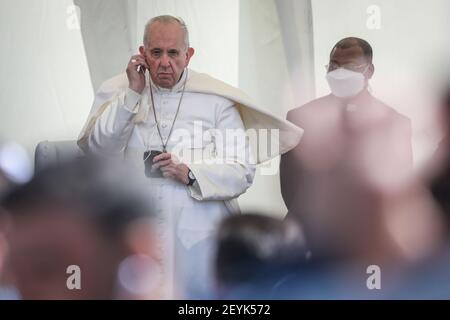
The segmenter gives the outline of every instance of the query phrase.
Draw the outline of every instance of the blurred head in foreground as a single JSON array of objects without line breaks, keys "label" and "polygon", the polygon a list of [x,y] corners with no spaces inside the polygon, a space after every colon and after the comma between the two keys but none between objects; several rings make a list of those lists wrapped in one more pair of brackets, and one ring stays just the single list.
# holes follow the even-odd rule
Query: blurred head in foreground
[{"label": "blurred head in foreground", "polygon": [[[5,237],[8,223],[7,222],[7,216],[5,212],[3,212],[0,206],[0,288],[2,284],[2,277],[7,249],[7,243]],[[3,193],[7,190],[10,183],[5,174],[4,174],[0,168],[0,198]],[[1,287],[0,289],[0,299],[1,297]]]},{"label": "blurred head in foreground", "polygon": [[[0,199],[15,185],[26,182],[30,177],[30,163],[26,151],[19,145],[13,142],[5,143],[0,141]],[[0,206],[0,300],[17,299],[18,295],[10,283],[10,274],[6,259],[8,250],[8,244],[6,240],[6,235],[10,225],[9,218],[5,211]]]},{"label": "blurred head in foreground", "polygon": [[103,299],[126,298],[148,298],[154,294],[156,277],[152,226],[153,222],[152,210],[138,187],[130,183],[137,181],[135,177],[121,166],[103,161],[83,159],[58,165],[37,173],[30,182],[13,190],[4,198],[3,205],[11,218],[12,226],[8,234],[8,240],[10,244],[9,261],[13,274],[15,285],[24,299]]},{"label": "blurred head in foreground", "polygon": [[252,286],[261,282],[275,284],[279,280],[278,276],[283,276],[288,272],[305,263],[306,257],[304,238],[299,225],[294,222],[287,223],[281,220],[272,217],[256,214],[233,215],[221,223],[218,234],[218,244],[215,265],[216,278],[219,294],[227,295],[234,288],[246,286]]}]

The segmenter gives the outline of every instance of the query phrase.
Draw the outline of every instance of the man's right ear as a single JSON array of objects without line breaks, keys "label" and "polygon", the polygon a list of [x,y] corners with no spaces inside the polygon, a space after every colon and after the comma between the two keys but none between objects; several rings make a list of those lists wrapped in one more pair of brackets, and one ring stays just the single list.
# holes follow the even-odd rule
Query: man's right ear
[{"label": "man's right ear", "polygon": [[145,50],[144,46],[140,46],[139,49],[140,54],[143,55],[145,54]]},{"label": "man's right ear", "polygon": [[190,47],[189,47],[186,53],[186,63],[185,67],[187,67],[189,63],[190,59],[191,59],[195,52],[194,48]]},{"label": "man's right ear", "polygon": [[368,79],[371,79],[373,77],[375,70],[375,68],[373,64],[370,64],[370,65],[368,69]]}]

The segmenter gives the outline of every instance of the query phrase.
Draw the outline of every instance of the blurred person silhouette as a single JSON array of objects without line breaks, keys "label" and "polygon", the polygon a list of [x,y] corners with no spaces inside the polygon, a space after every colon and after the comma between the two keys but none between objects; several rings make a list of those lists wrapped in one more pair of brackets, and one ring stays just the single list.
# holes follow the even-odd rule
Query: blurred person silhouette
[{"label": "blurred person silhouette", "polygon": [[[10,288],[5,279],[6,278],[5,271],[6,259],[8,247],[6,239],[6,235],[9,225],[9,221],[8,216],[0,206],[0,300],[11,299],[18,298],[17,294],[13,288]],[[2,198],[3,194],[5,194],[10,187],[11,187],[12,183],[7,177],[4,173],[0,167],[0,199]]]},{"label": "blurred person silhouette", "polygon": [[[321,211],[302,220],[302,227],[306,241],[306,249],[309,254],[306,263],[300,263],[287,270],[278,270],[274,279],[267,276],[268,281],[250,282],[247,286],[230,289],[233,298],[270,299],[383,299],[391,296],[405,282],[405,271],[430,257],[436,250],[440,241],[440,221],[429,198],[420,185],[412,182],[394,191],[386,192],[382,190],[356,168],[353,163],[341,166],[339,173],[328,185],[329,194],[327,201],[334,206],[326,211]],[[298,220],[286,218],[284,224],[289,225]],[[300,251],[289,250],[294,255]],[[260,240],[253,240],[258,244],[264,242]],[[238,274],[239,267],[233,269]]]},{"label": "blurred person silhouette", "polygon": [[145,299],[158,298],[160,283],[157,245],[154,241],[154,232],[153,227],[155,218],[150,204],[138,184],[138,180],[129,171],[105,160],[80,159],[60,164],[38,172],[30,182],[15,188],[4,197],[3,205],[11,219],[11,226],[7,235],[10,246],[8,258],[15,285],[24,299]]},{"label": "blurred person silhouette", "polygon": [[[312,259],[320,254],[335,254],[334,246],[342,248],[340,242],[346,240],[347,231],[351,231],[359,225],[366,226],[367,220],[372,220],[373,226],[380,225],[379,215],[368,213],[377,210],[388,194],[400,192],[409,182],[412,172],[411,121],[374,97],[369,91],[369,81],[374,74],[373,51],[369,43],[362,39],[351,37],[340,40],[331,50],[329,63],[326,67],[331,94],[313,101],[288,113],[287,119],[305,129],[305,135],[296,148],[281,157],[280,168],[280,179],[282,195],[288,210],[287,219],[293,219],[301,222],[304,228],[307,242],[319,247],[312,249]],[[364,241],[355,242],[350,236],[348,245],[352,247],[370,245]],[[361,234],[372,229],[360,228]],[[342,236],[337,236],[336,232],[341,232]],[[374,226],[373,230],[380,230]]]},{"label": "blurred person silhouette", "polygon": [[[4,142],[0,144],[0,201],[11,188],[17,185],[25,182],[29,180],[32,173],[29,159],[25,149],[21,146],[12,142]],[[11,283],[11,274],[7,259],[8,248],[7,235],[11,225],[9,215],[0,206],[0,300],[18,300],[20,297],[17,291]]]},{"label": "blurred person silhouette", "polygon": [[280,170],[280,179],[282,195],[288,210],[288,217],[301,218],[319,211],[326,211],[333,207],[328,200],[330,191],[327,184],[340,176],[340,167],[351,164],[357,168],[381,189],[397,189],[408,178],[412,168],[411,126],[410,120],[374,97],[369,91],[369,81],[374,74],[373,51],[369,43],[362,39],[351,37],[340,40],[331,51],[326,77],[332,93],[312,101],[303,106],[289,111],[286,119],[305,129],[305,135],[296,148],[281,157]]},{"label": "blurred person silhouette", "polygon": [[436,239],[436,250],[425,260],[418,264],[412,266],[405,274],[403,282],[387,297],[394,299],[450,299],[450,277],[448,271],[450,267],[450,252],[449,248],[450,230],[450,119],[450,88],[448,85],[441,101],[441,111],[439,120],[444,129],[444,135],[439,145],[427,167],[421,177],[427,188],[428,193],[433,201],[439,217],[436,221],[436,225],[439,224],[441,228],[436,228],[434,235]]},{"label": "blurred person silhouette", "polygon": [[[429,180],[441,181],[442,182],[446,180],[442,178],[446,175],[444,173],[448,166],[448,160],[450,157],[450,86],[447,87],[442,95],[440,102],[441,104],[439,112],[439,125],[443,130],[443,136],[436,149],[429,164],[429,168],[425,173],[425,178],[432,184],[434,183]],[[435,194],[437,202],[444,203],[446,198],[446,194],[445,191],[441,193],[438,184],[436,187],[436,194]],[[445,190],[445,188],[441,189]]]},{"label": "blurred person silhouette", "polygon": [[294,222],[286,223],[280,219],[260,214],[252,214],[248,213],[229,217],[223,220],[219,227],[215,260],[216,298],[227,299],[248,299],[260,294],[254,290],[262,286],[267,288],[265,294],[270,298],[270,291],[283,282],[302,265],[306,263],[307,259],[303,234],[299,225]]},{"label": "blurred person silhouette", "polygon": [[[411,126],[410,121],[374,97],[369,90],[369,81],[374,74],[373,53],[371,46],[364,40],[356,38],[347,38],[338,42],[331,51],[327,77],[332,93],[309,103],[288,113],[289,120],[305,129],[304,137],[295,149],[282,156],[280,170],[282,195],[288,209],[287,221],[295,220],[300,222],[304,230],[307,246],[311,253],[311,260],[283,285],[278,287],[277,296],[281,298],[300,299],[374,299],[389,297],[399,286],[404,285],[406,271],[424,261],[437,251],[441,238],[441,220],[429,195],[412,172]],[[368,270],[379,270],[382,281],[379,288],[370,288]]]},{"label": "blurred person silhouette", "polygon": [[[10,218],[8,214],[0,206],[0,300],[16,300],[20,299],[20,295],[14,285],[12,281],[11,269],[8,263],[8,255],[9,247],[7,239],[7,235],[10,229]],[[0,190],[2,187],[0,185]]]},{"label": "blurred person silhouette", "polygon": [[433,196],[446,218],[446,221],[449,225],[445,228],[450,231],[450,160],[450,86],[445,93],[442,101],[441,114],[442,124],[444,128],[444,135],[438,147],[433,156],[431,165],[435,167],[430,171],[434,174],[430,180],[430,189]]}]

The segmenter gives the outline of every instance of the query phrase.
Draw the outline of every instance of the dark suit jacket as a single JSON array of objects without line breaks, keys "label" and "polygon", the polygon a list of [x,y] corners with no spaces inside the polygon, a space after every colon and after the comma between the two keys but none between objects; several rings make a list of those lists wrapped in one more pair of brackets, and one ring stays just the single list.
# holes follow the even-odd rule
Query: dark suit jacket
[{"label": "dark suit jacket", "polygon": [[298,146],[286,154],[282,156],[280,166],[281,190],[284,201],[290,214],[300,215],[305,211],[310,213],[322,210],[326,210],[333,200],[333,196],[349,176],[356,174],[367,175],[367,179],[372,179],[375,184],[393,183],[397,180],[401,180],[412,168],[411,127],[410,120],[374,97],[367,92],[358,99],[350,104],[346,103],[332,95],[325,96],[288,112],[287,119],[305,130],[304,135]]}]

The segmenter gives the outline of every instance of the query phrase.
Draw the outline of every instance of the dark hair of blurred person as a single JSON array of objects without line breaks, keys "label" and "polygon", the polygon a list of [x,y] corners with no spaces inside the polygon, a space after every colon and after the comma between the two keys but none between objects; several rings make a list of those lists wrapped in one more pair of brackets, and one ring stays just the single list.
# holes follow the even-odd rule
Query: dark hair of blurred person
[{"label": "dark hair of blurred person", "polygon": [[[5,198],[3,202],[4,207],[11,217],[12,227],[8,235],[10,246],[8,258],[13,275],[15,285],[24,299],[103,299],[126,298],[146,298],[152,295],[151,285],[154,262],[153,234],[151,228],[153,215],[150,205],[137,186],[126,182],[134,180],[133,175],[124,168],[108,162],[90,159],[84,159],[60,164],[37,173],[31,181],[12,190]],[[79,266],[79,283],[81,287],[69,288],[69,266]]]},{"label": "dark hair of blurred person", "polygon": [[0,170],[0,198],[6,190],[10,184],[9,180],[6,177],[4,173]]},{"label": "dark hair of blurred person", "polygon": [[298,224],[294,222],[287,223],[280,219],[257,214],[245,214],[228,217],[219,226],[215,269],[215,273],[219,296],[224,297],[234,296],[233,290],[237,288],[246,288],[251,290],[245,292],[252,296],[251,288],[261,285],[273,287],[287,275],[306,262],[306,254],[303,234]]},{"label": "dark hair of blurred person", "polygon": [[2,167],[0,165],[0,201],[4,195],[13,187],[17,184],[13,182],[4,171]]},{"label": "dark hair of blurred person", "polygon": [[[21,145],[11,141],[0,141],[0,201],[13,187],[26,182],[32,177],[32,170],[27,151]],[[12,283],[11,270],[7,260],[9,246],[7,239],[7,235],[10,229],[11,225],[10,217],[1,206],[0,208],[0,300],[16,300],[21,297]]]},{"label": "dark hair of blurred person", "polygon": [[[11,299],[17,299],[17,294],[12,292],[13,288],[10,288],[8,283],[6,283],[5,278],[7,277],[5,273],[6,258],[8,246],[7,244],[6,237],[7,230],[9,226],[9,221],[8,216],[0,206],[0,300]],[[0,199],[9,189],[12,185],[12,183],[6,176],[0,168]]]}]

